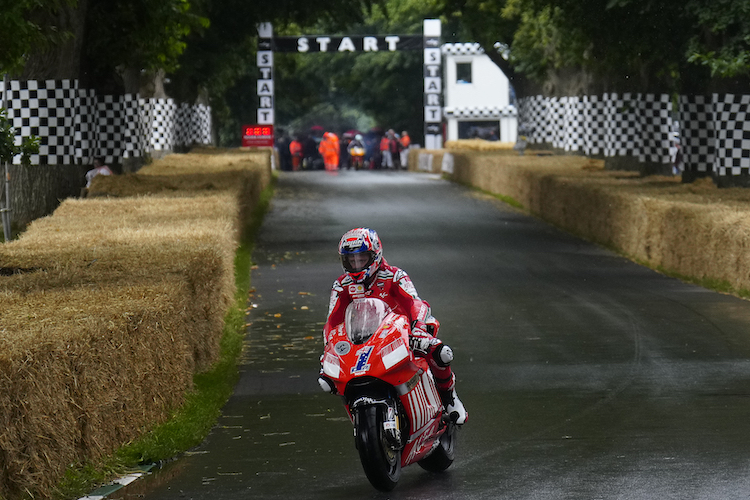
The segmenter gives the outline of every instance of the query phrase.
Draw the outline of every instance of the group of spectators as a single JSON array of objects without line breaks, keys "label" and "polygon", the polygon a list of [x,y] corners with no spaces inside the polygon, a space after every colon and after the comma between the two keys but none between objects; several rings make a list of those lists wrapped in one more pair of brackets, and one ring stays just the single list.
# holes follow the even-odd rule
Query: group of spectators
[{"label": "group of spectators", "polygon": [[333,132],[320,130],[312,130],[307,134],[291,137],[284,132],[276,142],[280,160],[280,169],[289,171],[306,170],[373,169],[407,169],[408,149],[412,143],[407,131],[397,134],[392,128],[384,133],[379,129],[373,129],[363,134],[356,131],[349,131],[341,134],[341,138]]}]

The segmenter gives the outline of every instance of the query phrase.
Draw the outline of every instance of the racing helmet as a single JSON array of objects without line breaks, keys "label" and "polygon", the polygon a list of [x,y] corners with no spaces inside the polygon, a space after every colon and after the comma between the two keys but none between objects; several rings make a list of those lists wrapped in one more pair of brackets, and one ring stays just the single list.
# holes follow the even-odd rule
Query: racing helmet
[{"label": "racing helmet", "polygon": [[347,275],[356,283],[364,283],[373,277],[383,261],[381,242],[377,234],[373,229],[365,228],[357,228],[349,231],[342,236],[338,248],[343,268]]}]

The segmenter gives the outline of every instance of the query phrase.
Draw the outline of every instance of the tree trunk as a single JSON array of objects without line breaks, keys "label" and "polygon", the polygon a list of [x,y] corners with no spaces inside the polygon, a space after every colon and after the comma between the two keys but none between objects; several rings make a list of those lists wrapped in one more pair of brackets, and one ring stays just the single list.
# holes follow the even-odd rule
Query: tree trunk
[{"label": "tree trunk", "polygon": [[80,78],[86,15],[86,10],[88,6],[88,0],[78,0],[76,5],[70,6],[64,3],[55,20],[48,20],[49,24],[56,26],[58,33],[68,33],[64,42],[40,52],[30,54],[23,71],[14,79],[27,80],[59,80],[68,79],[75,80]]}]

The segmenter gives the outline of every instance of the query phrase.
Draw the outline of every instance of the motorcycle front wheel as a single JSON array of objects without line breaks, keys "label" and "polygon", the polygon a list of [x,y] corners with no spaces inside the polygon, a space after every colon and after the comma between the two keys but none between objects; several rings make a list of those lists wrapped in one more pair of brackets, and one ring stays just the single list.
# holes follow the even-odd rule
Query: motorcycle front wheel
[{"label": "motorcycle front wheel", "polygon": [[361,462],[367,478],[376,489],[383,491],[390,491],[394,489],[401,475],[401,451],[393,449],[387,442],[383,434],[383,414],[382,409],[376,406],[366,406],[357,408],[355,418],[356,434],[355,439]]}]

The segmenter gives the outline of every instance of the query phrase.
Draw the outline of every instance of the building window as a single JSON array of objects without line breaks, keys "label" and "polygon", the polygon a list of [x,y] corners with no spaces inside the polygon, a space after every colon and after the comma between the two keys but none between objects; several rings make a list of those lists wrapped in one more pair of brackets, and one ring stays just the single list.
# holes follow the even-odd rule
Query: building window
[{"label": "building window", "polygon": [[458,121],[458,139],[482,139],[490,141],[496,141],[500,139],[499,121],[495,120],[491,121]]},{"label": "building window", "polygon": [[456,83],[472,83],[472,66],[471,62],[466,62],[464,63],[456,63]]}]

